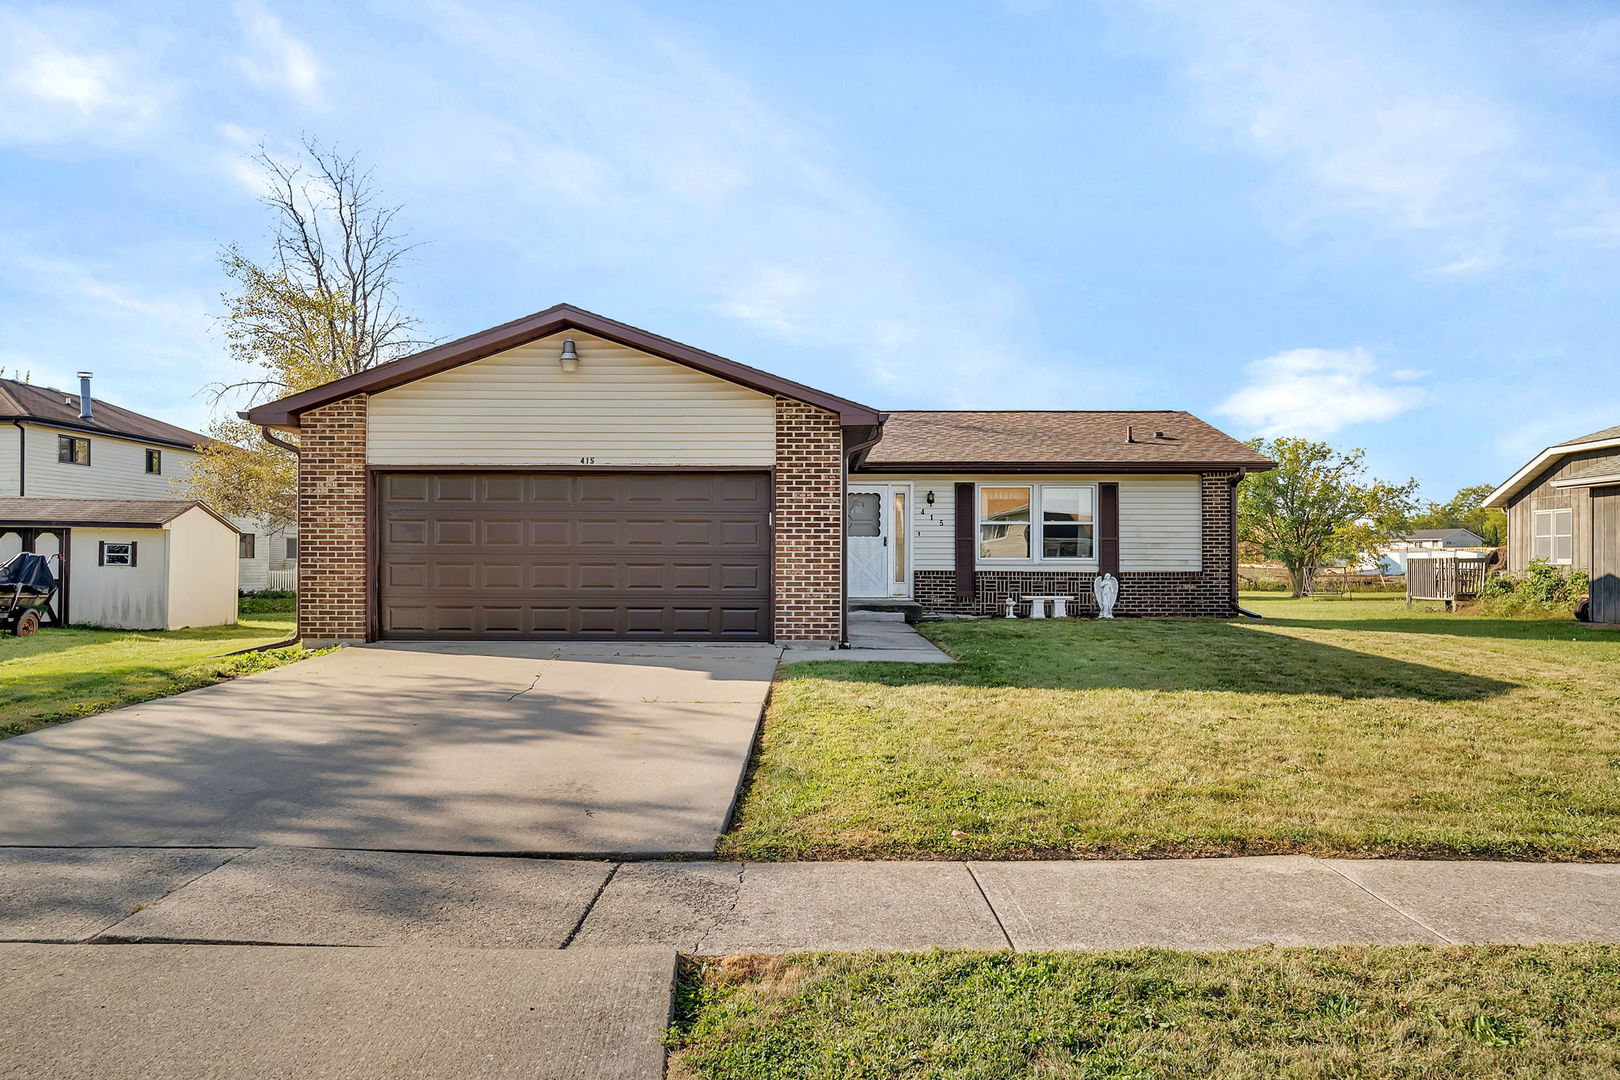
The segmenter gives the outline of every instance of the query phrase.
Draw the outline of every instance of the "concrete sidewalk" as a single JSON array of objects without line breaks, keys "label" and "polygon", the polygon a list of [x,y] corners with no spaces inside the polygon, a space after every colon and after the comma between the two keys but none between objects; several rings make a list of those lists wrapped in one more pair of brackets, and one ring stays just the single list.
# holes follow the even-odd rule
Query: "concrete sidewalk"
[{"label": "concrete sidewalk", "polygon": [[461,1077],[537,1080],[659,1080],[677,957],[668,949],[620,950],[608,955],[586,951],[283,948],[156,946],[104,947],[14,944],[0,946],[0,1076],[21,1080],[121,1080],[162,1077],[168,1080],[285,1080],[296,1077],[366,1080]]},{"label": "concrete sidewalk", "polygon": [[1301,856],[1153,861],[740,863],[555,860],[276,848],[229,850],[0,848],[0,940],[43,942],[183,942],[537,949],[655,947],[703,956],[749,951],[964,948],[1035,950],[1155,947],[1198,949],[1370,943],[1620,941],[1620,865],[1315,859]]}]

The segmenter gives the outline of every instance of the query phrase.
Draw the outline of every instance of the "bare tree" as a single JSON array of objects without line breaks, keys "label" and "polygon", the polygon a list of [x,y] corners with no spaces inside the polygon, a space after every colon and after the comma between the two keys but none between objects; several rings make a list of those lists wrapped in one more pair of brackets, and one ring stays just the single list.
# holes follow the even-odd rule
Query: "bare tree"
[{"label": "bare tree", "polygon": [[[417,320],[401,310],[396,297],[397,272],[413,246],[406,244],[394,224],[400,207],[379,201],[370,171],[361,169],[356,159],[306,138],[299,162],[282,162],[261,147],[252,160],[262,169],[267,189],[261,200],[273,214],[269,258],[257,263],[233,243],[222,248],[220,262],[235,288],[222,294],[225,312],[220,321],[228,353],[248,371],[243,378],[208,387],[216,407],[229,409],[299,392],[369,368],[429,344],[417,336]],[[261,439],[253,426],[227,413],[213,423],[192,476],[177,482],[183,492],[230,514],[284,523],[295,518],[296,463]]]},{"label": "bare tree", "polygon": [[263,171],[267,189],[261,200],[273,213],[270,257],[257,263],[233,243],[222,250],[221,263],[237,289],[222,296],[227,311],[222,322],[228,350],[253,375],[213,387],[215,400],[247,398],[250,405],[359,372],[429,344],[417,336],[417,320],[401,310],[396,296],[397,270],[414,245],[407,245],[394,226],[400,207],[380,202],[369,170],[361,169],[358,160],[306,138],[302,160],[290,164],[261,149],[252,159]]}]

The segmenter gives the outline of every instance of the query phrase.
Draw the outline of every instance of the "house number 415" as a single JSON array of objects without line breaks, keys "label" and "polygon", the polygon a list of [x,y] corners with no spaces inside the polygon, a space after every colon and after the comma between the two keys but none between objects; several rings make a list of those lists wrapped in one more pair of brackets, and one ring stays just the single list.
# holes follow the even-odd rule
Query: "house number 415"
[{"label": "house number 415", "polygon": [[592,465],[596,463],[596,457],[582,457],[579,459],[581,464]]}]

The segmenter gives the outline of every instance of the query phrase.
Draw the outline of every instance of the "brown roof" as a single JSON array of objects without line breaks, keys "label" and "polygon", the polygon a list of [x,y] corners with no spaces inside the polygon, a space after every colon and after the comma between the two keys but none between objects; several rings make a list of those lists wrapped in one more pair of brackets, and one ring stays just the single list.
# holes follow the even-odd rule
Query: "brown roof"
[{"label": "brown roof", "polygon": [[144,528],[158,528],[194,508],[200,508],[237,532],[235,526],[203,504],[191,500],[88,499],[40,497],[0,498],[0,525],[23,526],[86,526]]},{"label": "brown roof", "polygon": [[880,441],[868,454],[861,469],[925,468],[931,471],[981,468],[1158,470],[1215,467],[1267,470],[1276,463],[1185,411],[891,411]]},{"label": "brown roof", "polygon": [[0,378],[0,422],[19,419],[88,432],[123,436],[137,440],[190,448],[209,442],[208,437],[92,397],[92,420],[86,421],[79,416],[79,394]]},{"label": "brown roof", "polygon": [[881,414],[868,407],[567,304],[560,304],[536,313],[245,411],[240,415],[258,425],[284,427],[297,426],[300,412],[358,393],[376,393],[523,345],[566,329],[576,329],[766,393],[780,394],[838,413],[844,427],[868,427],[881,423]]}]

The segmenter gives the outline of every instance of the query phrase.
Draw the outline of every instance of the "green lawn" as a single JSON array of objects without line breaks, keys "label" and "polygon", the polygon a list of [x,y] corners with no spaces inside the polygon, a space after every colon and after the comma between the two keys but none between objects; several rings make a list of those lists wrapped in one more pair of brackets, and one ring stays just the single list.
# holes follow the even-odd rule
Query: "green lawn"
[{"label": "green lawn", "polygon": [[871,857],[1107,857],[1280,853],[1612,859],[1620,855],[1620,634],[1553,619],[1503,619],[1406,609],[1398,598],[1293,600],[1256,593],[1243,601],[1265,620],[982,621],[927,624],[927,634],[965,662],[955,666],[819,662],[788,666],[775,685],[754,771],[724,855],[759,859]]},{"label": "green lawn", "polygon": [[1620,1069],[1620,946],[1376,947],[1195,953],[1148,951],[1084,954],[803,954],[784,958],[740,957],[688,967],[678,997],[669,1077],[715,1080],[1084,1080],[1339,1078],[1613,1078]]},{"label": "green lawn", "polygon": [[77,629],[46,629],[31,637],[0,637],[0,739],[55,723],[185,691],[298,659],[307,654],[299,647],[220,659],[219,654],[284,640],[294,633],[294,615],[280,612],[246,615],[238,625],[164,632]]}]

